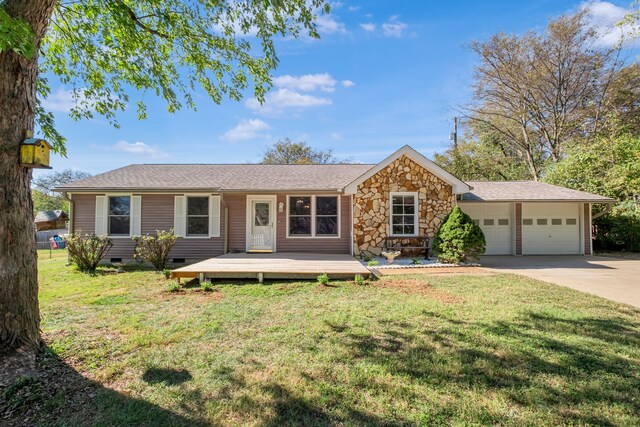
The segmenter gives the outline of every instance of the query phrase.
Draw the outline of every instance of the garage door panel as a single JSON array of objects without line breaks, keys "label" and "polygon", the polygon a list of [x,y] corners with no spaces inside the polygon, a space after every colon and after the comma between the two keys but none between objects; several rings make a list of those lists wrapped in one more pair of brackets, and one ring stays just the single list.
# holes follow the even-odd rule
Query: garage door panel
[{"label": "garage door panel", "polygon": [[460,204],[460,208],[478,224],[484,233],[486,242],[486,255],[507,255],[512,254],[512,235],[511,212],[511,204],[505,203],[486,203],[481,204]]},{"label": "garage door panel", "polygon": [[537,204],[523,204],[522,216],[523,220],[522,234],[523,254],[580,254],[579,219],[580,207],[578,203],[539,203]]}]

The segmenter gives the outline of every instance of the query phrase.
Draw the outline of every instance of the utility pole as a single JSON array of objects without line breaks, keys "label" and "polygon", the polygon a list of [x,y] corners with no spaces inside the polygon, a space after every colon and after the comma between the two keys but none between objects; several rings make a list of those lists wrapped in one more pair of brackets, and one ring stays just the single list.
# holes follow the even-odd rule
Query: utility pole
[{"label": "utility pole", "polygon": [[454,148],[457,149],[458,145],[457,146],[458,135],[457,124],[458,124],[456,115],[455,117],[454,115],[454,122],[453,120],[454,125],[453,138],[454,144]]}]

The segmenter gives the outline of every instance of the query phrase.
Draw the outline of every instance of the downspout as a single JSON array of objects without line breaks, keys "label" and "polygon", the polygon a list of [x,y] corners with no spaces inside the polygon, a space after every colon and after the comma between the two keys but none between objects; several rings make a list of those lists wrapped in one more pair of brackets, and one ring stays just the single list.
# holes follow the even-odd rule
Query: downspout
[{"label": "downspout", "polygon": [[229,224],[228,205],[226,201],[224,199],[224,194],[222,193],[221,192],[220,196],[222,204],[224,208],[224,235],[223,252],[224,254],[228,253],[228,236]]},{"label": "downspout", "polygon": [[62,192],[62,195],[65,200],[69,201],[69,234],[72,235],[74,234],[74,214],[75,216],[74,202],[70,196],[72,196],[66,192]]},{"label": "downspout", "polygon": [[351,194],[350,197],[350,250],[351,256],[354,256],[354,228],[353,207],[353,194]]},{"label": "downspout", "polygon": [[613,203],[612,202],[608,202],[610,203],[607,203],[605,210],[602,211],[592,215],[591,218],[591,220],[593,220],[605,215],[611,212]]}]

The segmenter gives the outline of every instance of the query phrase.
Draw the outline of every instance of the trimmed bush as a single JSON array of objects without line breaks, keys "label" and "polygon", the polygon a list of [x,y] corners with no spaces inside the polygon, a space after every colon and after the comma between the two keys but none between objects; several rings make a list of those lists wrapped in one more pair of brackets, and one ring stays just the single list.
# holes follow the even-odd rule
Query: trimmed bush
[{"label": "trimmed bush", "polygon": [[456,206],[448,216],[438,231],[433,242],[432,249],[441,261],[451,263],[458,263],[472,259],[476,259],[485,252],[486,246],[485,237],[480,227],[474,223],[472,219],[457,206]]},{"label": "trimmed bush", "polygon": [[94,234],[85,234],[75,233],[77,234],[63,236],[68,251],[70,262],[74,263],[80,271],[87,272],[94,272],[102,259],[108,251],[113,245],[112,240],[106,236],[97,236]]},{"label": "trimmed bush", "polygon": [[133,239],[136,243],[134,258],[148,261],[155,267],[156,271],[164,271],[168,263],[169,254],[177,239],[177,237],[174,233],[173,229],[166,231],[156,231],[156,235],[133,236]]}]

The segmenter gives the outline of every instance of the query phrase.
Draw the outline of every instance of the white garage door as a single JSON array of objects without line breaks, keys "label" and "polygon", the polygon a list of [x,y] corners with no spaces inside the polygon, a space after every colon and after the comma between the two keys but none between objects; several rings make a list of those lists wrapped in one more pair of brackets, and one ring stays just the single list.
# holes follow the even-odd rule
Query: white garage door
[{"label": "white garage door", "polygon": [[579,212],[579,203],[524,203],[522,207],[522,242],[524,255],[537,254],[580,254]]},{"label": "white garage door", "polygon": [[486,241],[486,255],[507,255],[512,254],[512,223],[511,204],[507,203],[469,203],[465,204],[460,204],[460,208],[478,224],[484,233]]}]

